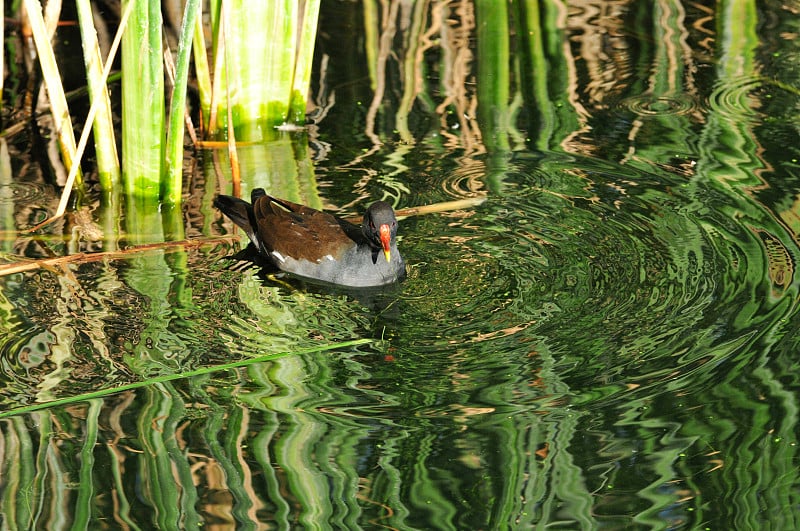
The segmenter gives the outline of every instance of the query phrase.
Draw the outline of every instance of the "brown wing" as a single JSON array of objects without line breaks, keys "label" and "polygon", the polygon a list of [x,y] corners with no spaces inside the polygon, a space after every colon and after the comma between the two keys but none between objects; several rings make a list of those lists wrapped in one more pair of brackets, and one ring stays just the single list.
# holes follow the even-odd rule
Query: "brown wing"
[{"label": "brown wing", "polygon": [[305,206],[268,196],[260,196],[253,204],[254,217],[257,225],[257,232],[268,252],[275,251],[284,256],[316,262],[330,254],[335,260],[346,250],[356,244],[342,228],[342,223],[347,223],[327,213]]}]

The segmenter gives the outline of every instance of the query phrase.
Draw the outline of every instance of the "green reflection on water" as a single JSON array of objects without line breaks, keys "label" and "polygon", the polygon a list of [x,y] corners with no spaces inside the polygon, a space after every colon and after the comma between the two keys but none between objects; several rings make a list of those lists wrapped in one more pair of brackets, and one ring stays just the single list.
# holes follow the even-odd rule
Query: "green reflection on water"
[{"label": "green reflection on water", "polygon": [[[5,408],[107,388],[119,392],[2,418],[2,512],[11,527],[63,527],[102,518],[135,528],[220,527],[490,529],[560,525],[571,528],[796,528],[797,481],[797,300],[795,199],[800,193],[795,164],[772,133],[797,140],[786,117],[766,127],[759,88],[781,86],[759,82],[771,65],[759,48],[761,41],[792,55],[795,42],[757,33],[751,4],[722,3],[714,21],[721,28],[716,51],[704,43],[709,15],[697,6],[636,4],[627,13],[642,35],[603,25],[589,7],[515,2],[509,9],[517,21],[541,20],[541,33],[525,33],[520,86],[505,86],[518,76],[496,63],[481,71],[504,74],[476,98],[499,105],[499,116],[483,115],[481,131],[453,132],[475,126],[462,103],[449,100],[447,128],[424,121],[443,97],[425,83],[426,103],[398,124],[398,137],[420,143],[391,146],[394,108],[379,101],[370,111],[374,136],[388,146],[371,145],[351,102],[335,105],[322,137],[337,147],[316,164],[327,202],[347,206],[360,197],[393,197],[402,207],[490,191],[486,202],[474,209],[406,219],[401,227],[403,253],[412,267],[408,281],[375,297],[341,293],[226,268],[230,247],[155,253],[5,277],[2,281],[2,402]],[[245,150],[246,188],[268,185],[315,203],[321,200],[310,167],[311,153],[284,138],[269,148]],[[172,216],[141,225],[157,228],[155,240],[175,238],[182,226]],[[209,208],[214,184],[203,190],[201,233],[222,229]],[[588,47],[598,27],[609,60],[601,65]],[[337,88],[358,100],[357,74]],[[334,55],[331,70],[357,70],[363,61],[349,59],[345,69]],[[424,20],[421,2],[407,31],[418,32]],[[609,80],[600,75],[612,67],[633,79]],[[783,107],[796,107],[796,93],[784,90]],[[416,54],[407,55],[392,64],[413,68]],[[498,60],[513,56],[500,35]],[[445,31],[470,29],[466,16]],[[296,353],[249,363],[268,352]],[[209,371],[243,359],[237,370]],[[412,86],[398,89],[406,107]],[[515,127],[526,121],[525,142]],[[495,31],[506,19],[489,19]],[[144,389],[132,384],[153,377]]]}]

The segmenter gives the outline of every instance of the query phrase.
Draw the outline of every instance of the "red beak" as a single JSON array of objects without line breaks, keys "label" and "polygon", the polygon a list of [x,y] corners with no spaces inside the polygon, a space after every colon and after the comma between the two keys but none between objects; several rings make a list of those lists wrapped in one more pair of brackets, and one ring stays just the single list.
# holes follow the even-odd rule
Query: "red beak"
[{"label": "red beak", "polygon": [[379,234],[384,254],[387,262],[391,261],[390,260],[391,231],[391,230],[388,224],[382,224],[379,228]]}]

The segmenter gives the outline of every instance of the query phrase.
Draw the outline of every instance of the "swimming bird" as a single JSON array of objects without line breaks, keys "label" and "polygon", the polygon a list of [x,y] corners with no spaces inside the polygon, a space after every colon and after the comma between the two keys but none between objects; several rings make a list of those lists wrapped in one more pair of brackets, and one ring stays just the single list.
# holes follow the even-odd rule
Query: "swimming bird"
[{"label": "swimming bird", "polygon": [[259,256],[279,269],[302,277],[347,287],[374,287],[394,283],[405,277],[406,271],[405,263],[396,245],[397,220],[391,205],[384,201],[377,201],[367,209],[360,226],[328,213],[268,195],[262,188],[252,190],[250,202],[231,196],[218,195],[213,205],[245,231]]}]

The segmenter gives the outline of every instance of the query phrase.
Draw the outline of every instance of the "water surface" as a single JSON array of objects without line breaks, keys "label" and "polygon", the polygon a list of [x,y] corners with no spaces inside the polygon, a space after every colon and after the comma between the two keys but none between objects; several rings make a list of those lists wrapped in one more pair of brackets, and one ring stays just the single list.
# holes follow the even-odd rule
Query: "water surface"
[{"label": "water surface", "polygon": [[[334,290],[234,268],[226,257],[241,247],[239,236],[209,205],[224,181],[208,170],[215,155],[202,152],[182,218],[186,238],[196,242],[60,263],[0,277],[1,493],[3,525],[25,528],[180,528],[493,529],[556,526],[568,529],[790,529],[798,527],[797,298],[798,90],[796,38],[778,39],[797,30],[790,6],[760,5],[739,34],[730,35],[732,6],[590,4],[543,6],[541,32],[548,72],[543,89],[521,74],[511,76],[509,124],[484,120],[473,109],[497,104],[473,89],[487,58],[468,38],[477,30],[470,12],[445,1],[397,15],[399,35],[443,15],[453,33],[437,28],[442,41],[423,50],[422,91],[403,120],[403,52],[387,55],[386,95],[375,105],[364,49],[344,37],[366,25],[359,9],[324,12],[315,102],[328,112],[306,137],[285,138],[284,147],[309,146],[298,164],[297,197],[308,194],[302,175],[312,170],[323,204],[355,215],[372,199],[387,198],[400,208],[482,197],[471,207],[402,219],[400,247],[410,267],[407,281],[377,293]],[[3,261],[123,248],[160,238],[135,232],[132,211],[122,210],[121,231],[94,242],[74,236],[78,222],[67,222],[39,237],[14,234],[4,239]],[[7,231],[28,226],[53,208],[58,193],[47,183],[27,185],[24,177],[1,186]],[[243,186],[287,187],[282,175],[252,161]],[[95,206],[90,219],[105,228],[109,207]],[[513,63],[523,70],[532,58],[521,53]]]}]

